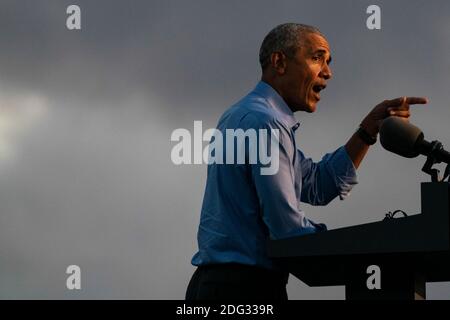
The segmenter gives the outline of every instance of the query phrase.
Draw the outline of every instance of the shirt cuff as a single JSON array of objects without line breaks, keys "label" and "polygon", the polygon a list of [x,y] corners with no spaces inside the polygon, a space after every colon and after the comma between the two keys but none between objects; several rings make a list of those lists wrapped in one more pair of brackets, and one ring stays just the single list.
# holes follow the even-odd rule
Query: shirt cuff
[{"label": "shirt cuff", "polygon": [[327,168],[334,179],[338,192],[340,200],[343,200],[350,195],[350,192],[354,185],[358,184],[356,172],[356,169],[346,150],[344,146],[337,149],[327,163]]}]

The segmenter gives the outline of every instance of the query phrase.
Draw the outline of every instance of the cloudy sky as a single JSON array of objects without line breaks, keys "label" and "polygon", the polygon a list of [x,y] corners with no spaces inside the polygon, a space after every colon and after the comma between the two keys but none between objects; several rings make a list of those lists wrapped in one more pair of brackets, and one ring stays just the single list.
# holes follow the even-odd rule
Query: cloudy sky
[{"label": "cloudy sky", "polygon": [[[193,130],[194,120],[202,120],[204,129],[214,127],[221,113],[253,88],[259,79],[258,51],[262,39],[271,28],[283,22],[299,22],[317,26],[328,38],[332,52],[334,77],[324,92],[316,114],[296,114],[302,125],[297,134],[298,143],[304,152],[315,160],[344,144],[370,109],[383,100],[404,95],[427,96],[430,104],[413,107],[412,122],[421,127],[429,139],[437,139],[450,148],[449,108],[450,62],[450,3],[446,1],[375,1],[381,8],[381,30],[366,29],[366,8],[374,1],[226,1],[222,0],[170,1],[106,1],[2,0],[0,6],[0,237],[0,298],[77,299],[182,299],[193,269],[190,260],[196,249],[196,235],[206,175],[205,165],[174,166],[170,159],[172,131],[179,127]],[[420,212],[420,183],[429,179],[420,171],[425,159],[403,159],[375,145],[358,171],[359,184],[345,201],[336,200],[326,207],[303,207],[309,217],[327,224],[331,229],[381,220],[387,211],[402,209],[411,214]],[[310,288],[291,276],[288,287],[290,299],[344,299],[344,288]],[[82,291],[66,290],[66,267],[72,264],[80,265],[82,274]],[[81,7],[82,31],[69,31],[66,27],[66,9],[72,3]],[[428,297],[432,299],[450,299],[450,283],[427,284]]]}]

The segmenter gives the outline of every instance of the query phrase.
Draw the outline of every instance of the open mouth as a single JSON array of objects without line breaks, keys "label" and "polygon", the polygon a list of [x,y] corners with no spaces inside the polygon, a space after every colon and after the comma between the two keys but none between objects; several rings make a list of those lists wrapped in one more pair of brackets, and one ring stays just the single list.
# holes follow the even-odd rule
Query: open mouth
[{"label": "open mouth", "polygon": [[312,88],[312,89],[315,94],[316,99],[319,100],[320,100],[320,91],[326,88],[326,85],[325,85],[317,84],[319,85],[314,85]]}]

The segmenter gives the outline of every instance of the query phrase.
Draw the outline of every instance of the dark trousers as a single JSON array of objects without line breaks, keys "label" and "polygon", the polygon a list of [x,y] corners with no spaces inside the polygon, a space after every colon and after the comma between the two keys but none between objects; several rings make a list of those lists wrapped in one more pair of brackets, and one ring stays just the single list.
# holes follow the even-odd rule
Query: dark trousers
[{"label": "dark trousers", "polygon": [[274,271],[257,267],[238,264],[216,264],[218,265],[199,266],[193,275],[189,283],[186,294],[186,300],[191,301],[202,300],[228,301],[233,300],[259,300],[284,301],[288,300],[286,286],[289,274],[286,272]]}]

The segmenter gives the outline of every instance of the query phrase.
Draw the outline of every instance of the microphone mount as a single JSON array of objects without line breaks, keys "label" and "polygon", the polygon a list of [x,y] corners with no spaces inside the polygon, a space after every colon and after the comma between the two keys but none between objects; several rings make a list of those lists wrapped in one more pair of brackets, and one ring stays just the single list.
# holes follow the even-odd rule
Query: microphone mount
[{"label": "microphone mount", "polygon": [[[433,182],[437,182],[444,180],[446,176],[441,180],[440,179],[439,175],[440,171],[437,169],[432,167],[436,164],[440,163],[441,161],[438,156],[440,152],[444,149],[442,143],[436,140],[431,142],[431,150],[424,165],[422,169],[423,172],[429,174],[431,177],[431,181]],[[449,170],[450,166],[450,165],[447,165],[446,171],[446,175]]]}]

